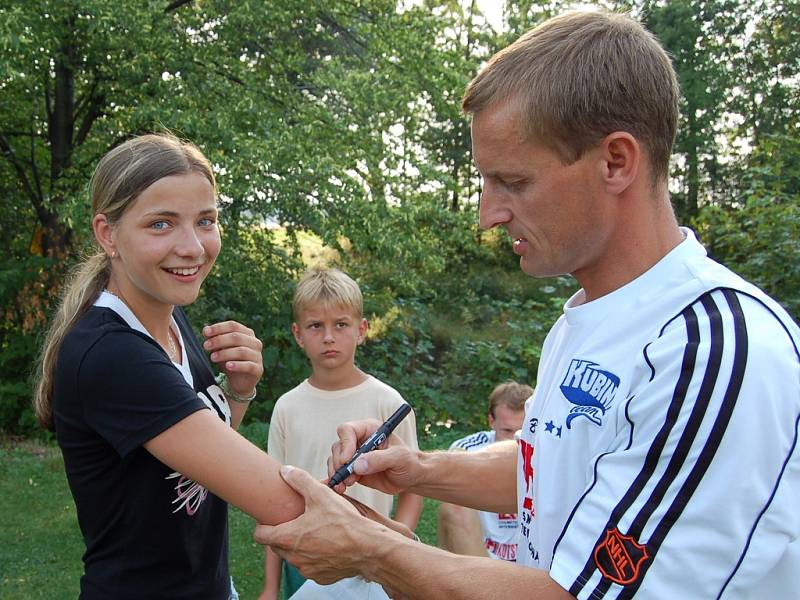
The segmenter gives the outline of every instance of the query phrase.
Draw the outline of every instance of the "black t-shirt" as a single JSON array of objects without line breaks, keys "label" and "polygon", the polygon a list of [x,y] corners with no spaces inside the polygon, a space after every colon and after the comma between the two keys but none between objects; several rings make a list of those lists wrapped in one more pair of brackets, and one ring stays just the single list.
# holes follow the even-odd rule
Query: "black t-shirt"
[{"label": "black t-shirt", "polygon": [[195,411],[211,407],[223,420],[228,407],[216,386],[211,368],[181,309],[175,309],[174,316],[180,328],[194,383],[193,390],[154,339],[129,327],[122,318],[109,308],[92,307],[66,335],[59,353],[55,375],[53,408],[57,440],[63,453],[67,478],[74,498],[86,549],[83,557],[85,573],[81,580],[81,598],[126,599],[161,598],[228,599],[230,591],[227,558],[227,504],[194,482],[175,473],[144,449],[143,444]]}]

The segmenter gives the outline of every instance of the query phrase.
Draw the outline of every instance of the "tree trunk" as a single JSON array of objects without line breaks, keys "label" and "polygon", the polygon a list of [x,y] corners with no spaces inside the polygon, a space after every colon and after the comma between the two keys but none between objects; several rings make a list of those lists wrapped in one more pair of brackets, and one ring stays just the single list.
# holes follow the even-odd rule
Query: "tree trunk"
[{"label": "tree trunk", "polygon": [[59,259],[67,255],[71,240],[70,231],[62,225],[58,217],[58,208],[64,201],[64,194],[59,185],[59,178],[70,165],[72,159],[75,118],[75,70],[77,66],[77,53],[71,36],[74,29],[74,16],[71,15],[64,24],[64,37],[54,62],[55,85],[53,102],[49,114],[48,132],[51,156],[49,196],[49,205],[44,208],[44,214],[40,216],[42,228],[42,248],[46,256]]}]

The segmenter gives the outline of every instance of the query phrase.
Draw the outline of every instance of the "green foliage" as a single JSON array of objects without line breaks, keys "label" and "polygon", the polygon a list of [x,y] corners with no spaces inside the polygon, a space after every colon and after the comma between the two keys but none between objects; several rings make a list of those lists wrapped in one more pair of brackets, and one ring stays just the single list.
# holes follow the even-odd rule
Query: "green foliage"
[{"label": "green foliage", "polygon": [[723,116],[730,109],[735,87],[740,82],[737,64],[741,57],[741,49],[744,43],[747,22],[753,18],[747,3],[730,0],[706,0],[699,2],[644,2],[642,7],[645,23],[659,38],[671,55],[681,89],[681,117],[673,154],[681,160],[675,161],[672,176],[682,183],[672,197],[680,222],[687,222],[696,217],[704,190],[713,189],[721,150],[715,135]]},{"label": "green foliage", "polygon": [[306,358],[298,352],[290,330],[292,320],[291,305],[294,283],[302,266],[298,256],[275,243],[273,230],[255,226],[247,229],[235,229],[225,234],[223,249],[213,273],[204,284],[202,296],[186,310],[199,330],[203,325],[228,320],[236,320],[249,326],[262,341],[266,339],[263,350],[264,376],[258,388],[258,398],[248,412],[248,419],[263,419],[270,413],[276,399],[300,381],[307,368]]},{"label": "green foliage", "polygon": [[730,266],[746,279],[758,285],[782,304],[796,320],[800,315],[800,161],[800,144],[795,137],[779,136],[765,136],[760,147],[753,151],[751,167],[743,173],[739,188],[740,196],[737,203],[725,209],[718,206],[707,206],[701,214],[698,229],[712,256]]},{"label": "green foliage", "polygon": [[[64,272],[39,269],[28,282],[15,290],[29,256],[47,256],[57,264],[71,264],[91,236],[86,187],[93,165],[109,147],[138,132],[169,129],[196,142],[216,165],[226,237],[220,265],[206,286],[202,300],[189,310],[199,323],[233,317],[253,327],[264,341],[267,373],[261,394],[263,411],[268,412],[274,398],[305,375],[305,363],[289,336],[288,298],[300,267],[295,234],[311,231],[330,248],[368,258],[386,278],[387,298],[419,294],[430,274],[442,274],[450,261],[435,239],[440,228],[452,232],[453,254],[470,246],[472,212],[461,191],[472,180],[467,122],[459,113],[458,97],[484,53],[479,44],[486,37],[468,22],[457,3],[399,8],[394,1],[314,3],[292,0],[279,3],[214,1],[178,3],[147,2],[113,5],[99,0],[37,1],[26,3],[0,3],[0,86],[5,100],[0,107],[0,189],[10,201],[0,216],[0,255],[14,284],[3,290],[12,308],[0,329],[0,346],[17,350],[2,359],[0,373],[8,383],[0,403],[1,427],[19,431],[27,374],[14,374],[18,362],[33,364],[36,343],[19,344],[19,339],[35,340],[44,327]],[[289,241],[284,249],[266,232],[252,233],[268,222],[286,226]],[[32,321],[23,325],[16,314],[33,304]]]},{"label": "green foliage", "polygon": [[[443,427],[466,431],[483,428],[489,392],[499,383],[512,379],[535,386],[540,347],[547,331],[560,312],[565,293],[571,289],[572,283],[556,281],[541,287],[531,281],[520,281],[516,285],[526,290],[517,298],[507,300],[508,292],[499,298],[485,294],[474,296],[481,277],[448,278],[448,283],[460,282],[461,290],[447,289],[429,304],[415,300],[399,300],[396,311],[390,314],[390,323],[364,347],[359,362],[362,367],[399,390],[415,409],[422,431],[434,435]],[[493,280],[514,290],[518,272],[497,270],[492,273]],[[433,283],[428,293],[435,298],[438,291]],[[453,298],[461,299],[453,305]]]},{"label": "green foliage", "polygon": [[[512,0],[504,5],[508,32],[494,32],[480,16],[477,5],[441,0],[399,4],[391,0],[309,3],[302,0],[109,3],[103,0],[36,1],[0,3],[0,191],[5,201],[0,214],[0,399],[0,429],[31,432],[29,373],[43,329],[66,270],[91,237],[86,187],[92,168],[107,148],[138,132],[169,129],[196,142],[213,161],[218,176],[225,242],[219,264],[190,313],[196,325],[233,317],[252,327],[264,342],[265,375],[251,419],[267,418],[275,399],[307,375],[307,362],[290,337],[292,283],[303,269],[299,239],[317,238],[333,259],[361,283],[373,322],[383,324],[358,360],[414,400],[427,425],[450,421],[472,425],[482,417],[485,394],[500,379],[515,377],[533,382],[540,339],[574,285],[570,282],[532,282],[520,274],[503,236],[481,233],[476,226],[480,183],[471,161],[468,121],[460,113],[459,100],[466,83],[491,53],[569,3],[556,0]],[[671,187],[680,214],[711,242],[713,253],[793,306],[797,287],[792,268],[780,267],[795,256],[792,241],[798,185],[798,85],[797,0],[673,2],[627,0],[601,3],[610,8],[629,8],[653,28],[671,52],[683,87],[682,120]]]},{"label": "green foliage", "polygon": [[40,319],[44,309],[40,294],[35,286],[41,271],[53,266],[48,259],[23,255],[14,263],[6,263],[0,270],[0,306],[6,307],[0,319],[0,428],[28,434],[35,432],[37,427],[30,402],[32,394],[31,377],[35,358],[38,354],[40,341],[36,334],[35,323]]}]

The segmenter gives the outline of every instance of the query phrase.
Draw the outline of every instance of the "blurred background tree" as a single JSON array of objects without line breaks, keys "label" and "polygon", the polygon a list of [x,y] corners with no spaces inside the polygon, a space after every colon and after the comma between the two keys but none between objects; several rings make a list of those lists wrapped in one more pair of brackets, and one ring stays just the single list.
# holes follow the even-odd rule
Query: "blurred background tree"
[{"label": "blurred background tree", "polygon": [[[253,327],[264,342],[265,376],[249,419],[268,419],[274,400],[308,374],[305,360],[290,336],[292,284],[307,265],[337,264],[361,282],[373,330],[359,358],[362,367],[393,384],[416,408],[420,428],[433,432],[448,424],[462,431],[480,426],[488,393],[498,381],[513,378],[534,384],[540,341],[576,284],[569,278],[533,281],[520,273],[505,233],[478,231],[476,213],[480,182],[472,165],[468,122],[458,108],[464,86],[491,54],[546,17],[570,5],[556,1],[516,0],[503,3],[503,27],[493,28],[481,12],[489,4],[475,0],[336,0],[318,4],[297,0],[169,0],[113,3],[103,0],[0,0],[0,192],[5,200],[0,211],[0,429],[15,433],[33,433],[30,374],[43,330],[66,272],[90,243],[88,179],[99,157],[120,141],[138,133],[169,130],[198,144],[214,163],[219,180],[224,249],[199,301],[189,308],[196,324],[233,317]],[[693,226],[714,255],[763,287],[799,315],[798,243],[800,47],[793,34],[800,25],[798,0],[604,2],[607,8],[630,10],[644,20],[671,52],[683,89],[682,117],[670,187],[681,222]]]}]

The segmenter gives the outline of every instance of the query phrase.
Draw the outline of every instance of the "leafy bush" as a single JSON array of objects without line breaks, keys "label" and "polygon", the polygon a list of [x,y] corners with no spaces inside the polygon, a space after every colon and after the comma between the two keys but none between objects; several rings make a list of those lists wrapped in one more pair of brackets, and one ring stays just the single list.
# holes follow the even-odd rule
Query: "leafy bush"
[{"label": "leafy bush", "polygon": [[6,307],[0,317],[0,429],[19,434],[31,434],[38,431],[31,405],[31,400],[35,375],[34,371],[39,349],[39,332],[48,312],[56,290],[46,285],[61,270],[52,268],[50,261],[36,256],[26,256],[8,264],[0,272],[0,306]]},{"label": "leafy bush", "polygon": [[[448,324],[457,323],[458,315],[451,321],[446,312],[433,310],[430,306],[412,301],[403,302],[401,314],[380,338],[370,340],[358,361],[362,367],[399,390],[414,407],[420,425],[427,433],[438,434],[443,429],[454,428],[460,432],[484,428],[488,395],[496,384],[512,379],[535,385],[541,341],[560,310],[563,299],[493,300],[485,296],[476,303],[469,303],[461,308],[481,313],[484,320],[475,322],[471,331],[458,324],[454,328],[457,335],[446,336]],[[432,336],[434,322],[438,324],[439,340]]]},{"label": "leafy bush", "polygon": [[732,199],[725,208],[718,206],[708,206],[701,211],[696,227],[708,249],[710,255],[763,289],[782,304],[796,320],[800,317],[800,161],[795,157],[800,156],[800,140],[790,136],[765,136],[753,153],[749,167],[741,174],[737,198]]}]

